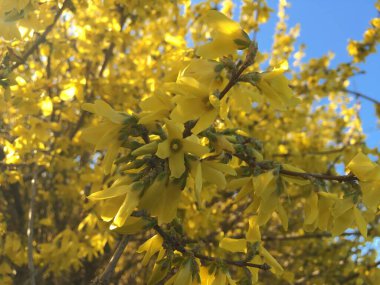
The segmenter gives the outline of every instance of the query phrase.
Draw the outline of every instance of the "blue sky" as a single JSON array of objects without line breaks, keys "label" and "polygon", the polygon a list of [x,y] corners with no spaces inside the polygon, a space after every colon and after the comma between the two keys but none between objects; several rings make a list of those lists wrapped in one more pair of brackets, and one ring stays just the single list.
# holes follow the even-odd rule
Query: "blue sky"
[{"label": "blue sky", "polygon": [[[306,45],[306,57],[302,60],[306,61],[312,58],[320,57],[330,51],[334,53],[335,57],[332,61],[332,66],[342,62],[346,62],[352,60],[346,49],[349,38],[358,40],[362,39],[363,32],[369,27],[369,23],[371,19],[378,16],[374,6],[376,0],[289,0],[291,6],[287,11],[289,16],[288,25],[289,28],[299,23],[301,26],[301,31],[300,36],[297,41],[297,46],[304,42]],[[348,89],[360,92],[370,97],[380,100],[380,89],[377,85],[380,80],[380,73],[378,69],[380,66],[380,54],[375,54],[369,56],[364,64],[359,66],[366,71],[366,75],[358,75],[351,79],[351,83]],[[362,106],[361,115],[364,131],[367,137],[367,143],[371,148],[380,146],[380,130],[377,126],[377,121],[374,104],[365,100],[361,100]],[[278,4],[278,0],[268,0],[268,5],[275,10],[268,23],[261,26],[261,29],[257,36],[259,47],[261,51],[270,51],[277,20],[276,12]],[[238,14],[240,9],[241,1],[235,0],[235,18]],[[193,4],[203,1],[197,0]]]},{"label": "blue sky", "polygon": [[[374,7],[375,0],[364,0],[360,1],[354,0],[290,0],[291,6],[287,11],[289,16],[288,25],[290,28],[298,23],[301,25],[301,33],[296,44],[306,43],[306,56],[304,60],[312,58],[320,57],[330,51],[334,53],[335,57],[332,61],[333,66],[341,62],[346,62],[351,60],[346,49],[349,38],[360,40],[365,30],[369,27],[369,21],[378,15]],[[349,89],[360,92],[370,97],[380,100],[380,89],[377,85],[380,80],[380,75],[379,71],[380,63],[380,54],[375,54],[369,56],[364,64],[359,66],[366,71],[366,74],[357,76],[351,79],[351,83]],[[367,136],[367,142],[370,147],[378,147],[380,140],[380,130],[377,126],[377,121],[374,104],[365,100],[361,100],[362,105],[361,114],[364,132]],[[269,22],[263,25],[257,39],[261,50],[269,51],[272,43],[272,37],[277,19],[277,15],[273,15]],[[277,9],[278,0],[268,0],[268,3],[271,8]],[[241,1],[236,1],[237,4]]]}]

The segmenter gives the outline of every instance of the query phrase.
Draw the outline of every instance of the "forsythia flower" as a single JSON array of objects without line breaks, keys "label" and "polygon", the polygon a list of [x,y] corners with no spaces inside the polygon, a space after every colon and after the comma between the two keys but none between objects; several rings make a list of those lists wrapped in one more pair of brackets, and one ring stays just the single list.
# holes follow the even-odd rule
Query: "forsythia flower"
[{"label": "forsythia flower", "polygon": [[138,206],[140,200],[141,190],[143,190],[139,187],[139,182],[132,183],[131,179],[128,176],[117,179],[110,188],[100,191],[96,192],[87,197],[91,200],[106,200],[105,209],[107,210],[103,212],[104,220],[109,221],[113,219],[113,225],[117,227],[123,226],[127,219],[132,213],[134,209]]},{"label": "forsythia flower", "polygon": [[119,133],[121,129],[126,118],[126,115],[115,111],[105,102],[100,100],[96,100],[94,104],[88,103],[83,104],[82,109],[95,114],[102,116],[105,120],[97,126],[88,128],[84,130],[82,135],[85,140],[90,143],[95,144],[95,150],[107,149],[107,153],[104,159],[104,170],[107,175],[111,171],[112,164],[118,153],[119,148],[121,145],[119,138]]},{"label": "forsythia flower", "polygon": [[189,77],[181,77],[180,81],[170,85],[172,91],[178,94],[174,99],[176,106],[173,110],[170,116],[172,120],[181,123],[191,120],[199,119],[192,130],[192,134],[197,134],[211,126],[217,117],[219,113],[220,101],[216,96],[209,93],[209,89],[200,82],[193,78]]},{"label": "forsythia flower", "polygon": [[223,14],[215,10],[210,10],[202,19],[207,26],[211,29],[211,34],[212,40],[211,42],[197,48],[196,50],[196,54],[205,58],[214,59],[226,55],[230,54],[234,52],[239,49],[244,49],[248,47],[250,43],[249,37],[242,29],[238,23],[230,19]]},{"label": "forsythia flower", "polygon": [[155,95],[148,98],[141,102],[140,106],[142,110],[139,121],[140,124],[149,124],[162,119],[167,118],[170,112],[173,108],[173,105],[171,101],[171,97],[163,92],[159,90]]},{"label": "forsythia flower", "polygon": [[370,160],[367,156],[360,152],[348,163],[347,167],[354,175],[358,177],[360,181],[372,181],[379,180],[380,182],[380,166]]},{"label": "forsythia flower", "polygon": [[165,177],[157,178],[152,184],[145,192],[140,202],[139,208],[143,209],[150,213],[151,216],[157,217],[158,223],[159,225],[171,222],[176,216],[179,202],[182,191],[179,185],[172,182],[168,182],[166,175]]},{"label": "forsythia flower", "polygon": [[203,146],[196,142],[196,138],[192,136],[187,138],[183,138],[184,126],[169,120],[167,120],[165,126],[166,124],[167,134],[168,136],[166,140],[162,142],[158,145],[158,149],[156,154],[159,158],[164,159],[169,158],[169,167],[171,172],[171,176],[178,178],[186,171],[184,157],[185,153],[191,153],[198,156],[201,156],[207,153],[210,150],[205,146]]},{"label": "forsythia flower", "polygon": [[293,107],[298,103],[298,99],[294,97],[292,90],[289,87],[287,78],[283,74],[283,70],[275,70],[271,72],[262,73],[260,78],[256,85],[261,91],[265,96],[267,96],[270,102],[275,108],[282,109],[286,107]]},{"label": "forsythia flower", "polygon": [[192,275],[191,265],[191,261],[190,260],[186,262],[186,264],[181,267],[174,277],[174,285],[191,285],[193,284]]}]

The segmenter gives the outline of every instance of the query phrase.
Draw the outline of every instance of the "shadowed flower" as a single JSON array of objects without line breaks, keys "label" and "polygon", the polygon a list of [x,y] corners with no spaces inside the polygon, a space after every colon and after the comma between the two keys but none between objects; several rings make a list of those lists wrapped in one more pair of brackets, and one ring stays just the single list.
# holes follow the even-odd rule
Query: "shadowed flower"
[{"label": "shadowed flower", "polygon": [[171,177],[179,178],[186,170],[184,157],[186,153],[190,153],[200,157],[208,152],[210,150],[205,146],[203,146],[197,142],[197,139],[194,135],[183,139],[184,126],[173,121],[167,120],[165,125],[167,132],[167,139],[158,145],[158,149],[156,154],[159,158],[164,159],[169,158],[169,166],[171,173]]},{"label": "shadowed flower", "polygon": [[196,54],[205,58],[214,59],[226,55],[230,54],[238,50],[247,48],[249,46],[250,42],[249,36],[244,32],[238,23],[232,20],[223,14],[215,10],[209,10],[206,14],[201,20],[211,29],[211,33],[212,41],[206,44],[201,46],[196,49]]},{"label": "shadowed flower", "polygon": [[98,115],[103,117],[104,119],[98,126],[90,127],[84,130],[83,131],[82,136],[84,140],[90,143],[95,145],[95,150],[100,150],[107,149],[107,152],[104,158],[104,170],[106,174],[110,173],[111,168],[112,164],[116,157],[121,143],[119,139],[119,133],[122,127],[123,127],[123,123],[127,117],[122,113],[116,111],[111,108],[108,104],[101,100],[96,100],[94,104],[90,103],[86,103],[82,105],[82,109],[87,111]]}]

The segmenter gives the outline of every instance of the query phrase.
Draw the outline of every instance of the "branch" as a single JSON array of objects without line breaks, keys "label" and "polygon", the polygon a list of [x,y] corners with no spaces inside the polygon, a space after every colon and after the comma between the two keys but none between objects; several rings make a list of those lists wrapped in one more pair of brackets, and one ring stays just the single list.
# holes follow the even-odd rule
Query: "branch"
[{"label": "branch", "polygon": [[304,179],[316,178],[319,179],[334,181],[343,182],[358,181],[357,177],[351,174],[345,175],[333,175],[321,174],[302,172],[298,172],[282,169],[280,171],[281,175],[282,174],[291,176],[300,177]]},{"label": "branch", "polygon": [[124,235],[122,239],[119,243],[114,253],[101,276],[96,278],[92,283],[95,284],[102,285],[104,284],[108,284],[111,277],[114,272],[116,266],[123,252],[129,241],[129,237]]},{"label": "branch", "polygon": [[28,226],[27,230],[28,242],[28,251],[27,249],[28,257],[28,266],[30,273],[30,281],[31,285],[36,285],[35,275],[36,275],[34,263],[33,258],[33,247],[34,231],[34,227],[35,205],[35,199],[37,191],[37,183],[38,169],[36,166],[33,173],[33,177],[31,181],[31,191],[30,206],[28,216]]},{"label": "branch", "polygon": [[[354,273],[341,280],[341,284],[347,284],[347,282],[360,276],[360,274],[361,273],[357,272],[355,273]],[[380,265],[380,261],[377,262],[373,264],[369,264],[371,265],[366,266],[367,270],[371,270],[369,269],[374,268]]]},{"label": "branch", "polygon": [[189,254],[194,256],[202,261],[207,261],[212,262],[221,261],[226,264],[241,267],[248,267],[257,268],[266,271],[270,269],[269,265],[265,263],[261,264],[256,264],[244,261],[235,261],[224,259],[215,258],[215,257],[206,256],[190,250],[188,250],[176,239],[168,234],[157,224],[152,228],[159,234],[160,234],[164,241],[174,249],[177,250],[183,254]]},{"label": "branch", "polygon": [[[281,236],[266,236],[262,238],[262,241],[287,241],[305,239],[312,239],[317,238],[315,239],[325,238],[329,238],[333,237],[333,235],[329,233],[316,233],[312,234],[295,235]],[[343,233],[339,236],[359,236],[362,234],[359,232],[353,232],[349,233]]]},{"label": "branch", "polygon": [[380,105],[380,101],[377,100],[361,93],[356,91],[345,89],[346,90],[342,90],[348,93],[367,100],[375,104],[376,104]]},{"label": "branch", "polygon": [[221,92],[219,95],[219,100],[221,100],[228,92],[239,80],[242,73],[250,66],[254,63],[255,59],[258,49],[257,43],[254,41],[252,41],[248,49],[248,52],[245,60],[242,65],[237,72],[234,72],[231,77],[229,82]]},{"label": "branch", "polygon": [[[313,173],[303,172],[299,172],[282,169],[280,169],[280,173],[284,175],[287,175],[301,178],[310,180],[312,178],[342,182],[347,182],[358,181],[359,179],[355,176],[353,174],[343,175],[333,175]],[[235,153],[231,155],[233,155],[245,162],[251,167],[256,168],[257,166],[263,169],[267,170],[271,170],[274,168],[273,165],[268,164],[268,161],[261,162],[257,163],[254,159],[246,154],[237,154]]]},{"label": "branch", "polygon": [[54,18],[53,23],[49,25],[39,38],[37,39],[17,62],[10,67],[9,73],[11,72],[27,61],[28,57],[32,54],[38,49],[39,45],[45,42],[46,40],[47,35],[51,32],[58,21],[60,17],[66,8],[71,4],[71,0],[65,0],[61,7],[58,11]]}]

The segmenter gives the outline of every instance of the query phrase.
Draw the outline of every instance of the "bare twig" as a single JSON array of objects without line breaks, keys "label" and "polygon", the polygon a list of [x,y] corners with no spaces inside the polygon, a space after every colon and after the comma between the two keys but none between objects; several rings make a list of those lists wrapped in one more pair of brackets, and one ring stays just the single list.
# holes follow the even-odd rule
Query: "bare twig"
[{"label": "bare twig", "polygon": [[123,236],[123,237],[119,243],[114,253],[101,276],[96,278],[92,283],[95,284],[103,285],[108,284],[111,277],[114,272],[116,266],[123,252],[129,241],[129,237],[127,236]]},{"label": "bare twig", "polygon": [[356,91],[345,89],[346,90],[342,90],[348,93],[356,96],[357,97],[362,98],[371,102],[375,104],[379,104],[380,106],[380,101],[379,101],[364,94]]},{"label": "bare twig", "polygon": [[30,284],[35,285],[36,283],[35,278],[36,272],[35,274],[35,269],[33,257],[33,247],[34,231],[34,227],[35,205],[35,199],[37,191],[37,183],[38,169],[36,166],[33,173],[33,177],[31,181],[31,189],[30,206],[28,216],[28,226],[27,230],[28,242],[28,266],[30,273]]},{"label": "bare twig", "polygon": [[315,173],[299,172],[282,169],[280,171],[281,174],[298,177],[305,179],[315,178],[318,179],[334,181],[343,182],[357,181],[358,179],[357,177],[351,174],[345,175],[335,175],[319,174]]},{"label": "bare twig", "polygon": [[181,243],[181,242],[171,236],[164,231],[161,227],[156,224],[153,228],[165,241],[168,244],[174,249],[184,254],[190,254],[199,259],[202,261],[217,262],[215,261],[219,260],[226,264],[234,266],[243,267],[248,267],[257,268],[266,271],[270,269],[269,265],[265,263],[261,264],[256,264],[244,261],[236,261],[224,259],[221,259],[213,257],[203,255],[197,252],[192,251],[185,248]]},{"label": "bare twig", "polygon": [[[340,281],[341,283],[339,284],[347,284],[347,282],[352,280],[360,276],[360,274],[361,273],[357,272],[352,274],[344,278]],[[367,270],[371,270],[369,269],[374,268],[380,265],[380,261],[377,262],[373,264],[369,264],[371,265],[366,266]]]}]

